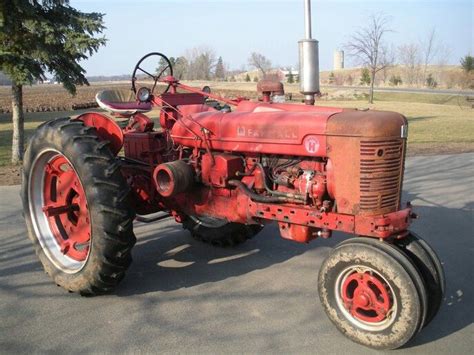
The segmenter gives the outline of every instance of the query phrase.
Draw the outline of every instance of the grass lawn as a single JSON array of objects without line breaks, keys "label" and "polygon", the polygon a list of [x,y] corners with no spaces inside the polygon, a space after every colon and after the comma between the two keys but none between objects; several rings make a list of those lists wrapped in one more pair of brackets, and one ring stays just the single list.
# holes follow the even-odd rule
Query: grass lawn
[{"label": "grass lawn", "polygon": [[[12,127],[11,118],[11,114],[0,114],[0,166],[10,165],[11,157]],[[72,115],[77,115],[87,110],[82,111],[66,112],[53,112],[31,113],[25,113],[25,136],[26,140],[32,136],[37,126],[49,120],[60,117],[66,117]]]}]

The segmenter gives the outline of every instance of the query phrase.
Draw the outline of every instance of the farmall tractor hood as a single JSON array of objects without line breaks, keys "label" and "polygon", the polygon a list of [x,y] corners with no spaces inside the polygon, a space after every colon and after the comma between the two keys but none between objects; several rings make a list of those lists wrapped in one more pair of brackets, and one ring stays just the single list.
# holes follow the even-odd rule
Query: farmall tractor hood
[{"label": "farmall tractor hood", "polygon": [[326,133],[329,136],[339,136],[362,137],[372,138],[385,137],[392,137],[405,138],[407,131],[407,121],[405,117],[399,113],[386,111],[373,111],[367,110],[363,111],[353,110],[347,110],[333,115],[327,120]]},{"label": "farmall tractor hood", "polygon": [[[400,137],[407,122],[402,115],[390,112],[345,110],[337,108],[290,104],[272,104],[258,103],[246,101],[241,103],[234,112],[226,113],[218,111],[204,112],[182,117],[179,123],[175,124],[171,132],[172,137],[176,143],[199,148],[205,148],[206,139],[212,149],[234,152],[235,151],[268,154],[313,156],[325,157],[327,152],[327,136],[378,137]],[[203,137],[203,128],[206,132],[206,137]]]}]

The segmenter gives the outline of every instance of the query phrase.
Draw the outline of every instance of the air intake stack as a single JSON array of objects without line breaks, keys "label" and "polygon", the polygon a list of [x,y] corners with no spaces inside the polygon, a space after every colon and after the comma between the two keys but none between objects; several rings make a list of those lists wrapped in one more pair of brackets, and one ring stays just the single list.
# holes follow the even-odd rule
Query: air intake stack
[{"label": "air intake stack", "polygon": [[300,81],[300,91],[305,97],[305,103],[309,105],[314,105],[315,101],[315,95],[319,93],[319,56],[318,41],[312,38],[311,11],[311,0],[305,0],[305,39],[299,41],[299,61],[300,69],[299,73]]}]

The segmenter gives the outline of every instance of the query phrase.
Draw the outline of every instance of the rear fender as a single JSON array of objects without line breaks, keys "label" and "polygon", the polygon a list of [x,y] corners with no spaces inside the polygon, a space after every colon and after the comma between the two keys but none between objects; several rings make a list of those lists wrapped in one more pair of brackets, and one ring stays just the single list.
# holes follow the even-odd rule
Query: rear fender
[{"label": "rear fender", "polygon": [[111,151],[116,156],[122,148],[124,141],[123,131],[120,127],[114,120],[114,119],[104,114],[95,112],[89,112],[83,114],[79,116],[75,119],[83,122],[87,126],[96,128],[98,137],[102,141],[109,141],[110,145],[109,147]]}]

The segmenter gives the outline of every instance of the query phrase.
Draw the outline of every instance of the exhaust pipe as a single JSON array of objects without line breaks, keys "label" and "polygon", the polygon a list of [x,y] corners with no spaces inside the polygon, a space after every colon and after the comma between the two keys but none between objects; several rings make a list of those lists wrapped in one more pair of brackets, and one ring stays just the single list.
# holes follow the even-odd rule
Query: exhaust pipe
[{"label": "exhaust pipe", "polygon": [[306,38],[299,41],[299,67],[300,91],[305,97],[305,103],[308,105],[314,105],[315,101],[315,95],[320,92],[319,81],[319,50],[318,41],[312,38],[311,9],[311,0],[305,0],[304,8],[305,10],[305,36]]}]

